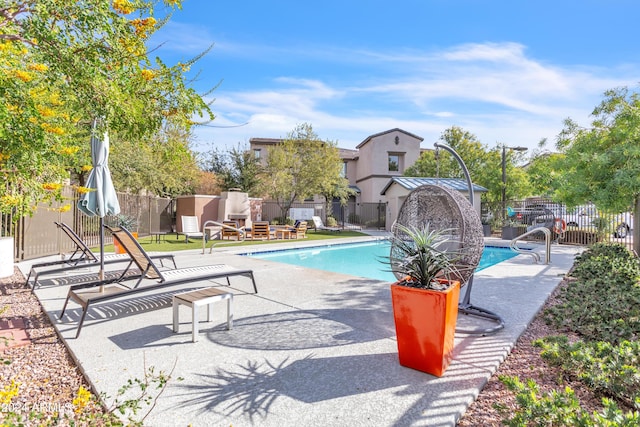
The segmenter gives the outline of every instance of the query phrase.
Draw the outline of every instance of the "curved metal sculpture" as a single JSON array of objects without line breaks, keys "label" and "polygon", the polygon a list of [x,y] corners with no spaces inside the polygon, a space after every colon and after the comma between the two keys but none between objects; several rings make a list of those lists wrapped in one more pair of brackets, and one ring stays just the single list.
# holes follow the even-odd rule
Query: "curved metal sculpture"
[{"label": "curved metal sculpture", "polygon": [[[429,189],[435,195],[427,196],[427,189],[413,197],[411,192],[401,207],[397,221],[406,226],[420,226],[426,221],[430,222],[432,229],[448,230],[458,228],[458,249],[462,257],[462,264],[457,267],[461,272],[461,286],[468,285],[464,296],[459,305],[459,312],[465,314],[487,319],[497,324],[493,327],[482,329],[462,330],[457,328],[457,332],[472,334],[487,334],[496,332],[504,327],[504,321],[500,316],[488,310],[475,306],[471,303],[470,298],[473,282],[473,273],[478,264],[484,248],[484,240],[480,218],[477,212],[473,207],[474,201],[474,194],[473,185],[467,168],[464,162],[455,150],[445,144],[435,143],[435,147],[444,149],[453,155],[460,165],[466,178],[469,197],[468,202],[459,192],[440,186],[431,186],[439,189]],[[413,200],[426,196],[430,203]],[[418,214],[413,212],[424,210]],[[435,194],[440,194],[439,200]]]},{"label": "curved metal sculpture", "polygon": [[[456,257],[455,268],[456,272],[455,277],[464,286],[469,281],[481,258],[484,246],[484,240],[481,222],[479,216],[473,207],[460,192],[443,186],[427,184],[414,189],[407,197],[402,204],[395,223],[409,227],[421,226],[430,223],[430,229],[444,231],[447,239],[447,249]],[[394,226],[393,232],[397,237],[402,238],[400,230]]]}]

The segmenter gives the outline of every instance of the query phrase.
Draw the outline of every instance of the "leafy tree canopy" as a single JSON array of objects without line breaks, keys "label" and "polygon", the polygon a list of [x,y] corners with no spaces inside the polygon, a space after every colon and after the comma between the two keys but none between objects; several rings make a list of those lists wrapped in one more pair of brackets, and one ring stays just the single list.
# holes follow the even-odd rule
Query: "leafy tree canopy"
[{"label": "leafy tree canopy", "polygon": [[556,191],[560,187],[563,180],[563,176],[562,163],[565,156],[561,153],[556,153],[548,151],[545,147],[547,142],[544,138],[539,144],[539,146],[532,154],[529,162],[526,168],[526,172],[531,186],[531,194],[553,199],[557,198]]},{"label": "leafy tree canopy", "polygon": [[204,163],[204,169],[214,173],[218,177],[221,182],[222,191],[226,191],[232,188],[238,188],[247,193],[252,197],[259,196],[259,176],[261,172],[261,165],[248,148],[239,145],[227,152],[215,149],[208,153],[207,158]]},{"label": "leafy tree canopy", "polygon": [[640,97],[638,93],[629,91],[627,87],[606,91],[604,100],[594,110],[592,114],[593,120],[590,128],[582,128],[569,118],[565,122],[565,126],[558,139],[557,146],[565,155],[561,167],[563,171],[564,181],[557,191],[557,197],[571,206],[591,201],[599,207],[619,211],[625,211],[635,204],[640,194]]},{"label": "leafy tree canopy", "polygon": [[348,181],[342,175],[342,162],[339,155],[339,151],[335,142],[320,140],[310,124],[306,123],[297,126],[281,143],[268,150],[265,169],[261,175],[262,193],[277,202],[284,218],[295,200],[303,200],[317,194],[339,195],[348,190]]},{"label": "leafy tree canopy", "polygon": [[[158,58],[150,59],[145,42],[167,20],[171,11],[181,5],[181,0],[148,1],[120,0],[109,1],[99,0],[6,0],[0,8],[0,143],[0,172],[4,182],[0,189],[0,212],[30,213],[47,194],[54,195],[70,169],[87,169],[90,126],[94,119],[99,119],[99,132],[107,130],[123,139],[138,140],[157,131],[167,119],[188,130],[194,113],[211,117],[209,108],[195,91],[188,87],[184,74],[196,60],[169,66]],[[168,12],[163,16],[154,15],[158,10]]]},{"label": "leafy tree canopy", "polygon": [[[502,196],[502,148],[501,144],[492,149],[481,143],[475,135],[457,126],[453,126],[442,133],[440,141],[454,149],[464,161],[473,182],[490,190],[482,196],[484,201],[493,205],[497,208]],[[456,159],[448,152],[444,150],[425,150],[416,163],[405,170],[404,176],[416,176],[452,178],[465,178],[464,173]],[[514,165],[523,158],[521,154],[506,150],[506,173],[507,177],[506,196],[507,200],[523,197],[529,195],[529,187],[525,170]]]}]

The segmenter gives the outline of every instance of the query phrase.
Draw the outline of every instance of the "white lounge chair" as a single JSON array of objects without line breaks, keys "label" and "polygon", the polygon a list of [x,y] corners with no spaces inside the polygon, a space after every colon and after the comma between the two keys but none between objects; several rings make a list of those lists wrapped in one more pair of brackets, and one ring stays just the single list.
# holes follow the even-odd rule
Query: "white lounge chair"
[{"label": "white lounge chair", "polygon": [[188,238],[202,238],[204,235],[203,231],[200,230],[198,218],[197,216],[185,216],[181,216],[182,226],[182,230],[179,234],[185,235],[185,240],[188,244]]},{"label": "white lounge chair", "polygon": [[336,232],[340,232],[341,230],[340,228],[336,227],[329,227],[324,225],[322,219],[318,216],[312,216],[312,221],[313,219],[315,229],[318,230],[323,230]]}]

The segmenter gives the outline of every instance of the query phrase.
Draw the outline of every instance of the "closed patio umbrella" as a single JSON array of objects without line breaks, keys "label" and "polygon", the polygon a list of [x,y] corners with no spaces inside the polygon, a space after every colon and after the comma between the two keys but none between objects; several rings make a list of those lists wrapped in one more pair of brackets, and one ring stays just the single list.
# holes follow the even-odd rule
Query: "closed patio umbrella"
[{"label": "closed patio umbrella", "polygon": [[120,212],[120,208],[115,189],[111,177],[108,165],[109,143],[109,139],[107,133],[101,138],[96,135],[96,121],[94,120],[92,128],[91,143],[91,155],[93,168],[90,172],[87,180],[86,187],[93,190],[82,195],[79,200],[78,209],[89,216],[96,216],[100,217],[100,280],[104,280],[104,216],[109,215],[116,215]]}]

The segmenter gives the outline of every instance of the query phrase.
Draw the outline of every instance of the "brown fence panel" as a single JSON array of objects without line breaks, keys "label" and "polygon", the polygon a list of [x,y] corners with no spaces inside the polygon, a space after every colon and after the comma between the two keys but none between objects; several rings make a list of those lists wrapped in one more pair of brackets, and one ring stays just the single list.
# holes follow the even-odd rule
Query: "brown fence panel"
[{"label": "brown fence panel", "polygon": [[[100,237],[100,221],[98,217],[88,216],[77,209],[78,194],[70,187],[65,187],[63,191],[63,200],[39,205],[33,216],[23,218],[12,224],[10,215],[2,215],[3,235],[13,235],[15,242],[15,257],[16,261],[66,253],[75,248],[73,242],[55,226],[54,222],[63,222],[73,229],[84,242],[90,247],[95,247],[99,245]],[[172,210],[173,206],[171,199],[118,193],[118,199],[121,206],[121,213],[137,218],[139,223],[138,231],[141,236],[148,235],[152,231],[169,231],[171,227]],[[109,233],[105,233],[105,244],[112,244],[112,238]],[[108,216],[105,220],[106,225],[115,223],[115,217]]]},{"label": "brown fence panel", "polygon": [[41,203],[37,209],[33,216],[21,218],[23,226],[18,232],[16,238],[19,248],[18,259],[29,259],[45,255],[49,255],[58,254],[66,252],[74,247],[68,238],[61,236],[61,233],[53,222],[63,222],[73,226],[76,209],[76,200],[74,192],[71,188],[67,187],[62,190],[63,201],[55,201],[50,204]]}]

